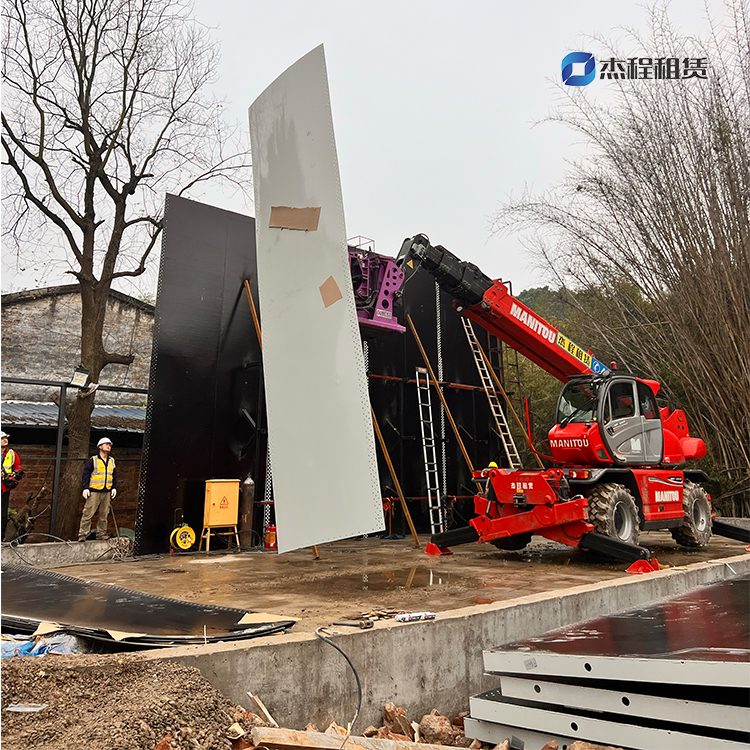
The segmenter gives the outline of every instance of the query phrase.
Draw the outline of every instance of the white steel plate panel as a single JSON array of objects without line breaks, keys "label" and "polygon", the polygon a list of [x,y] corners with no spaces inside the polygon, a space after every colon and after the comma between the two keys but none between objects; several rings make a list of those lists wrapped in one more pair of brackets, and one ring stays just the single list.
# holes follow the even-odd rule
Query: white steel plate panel
[{"label": "white steel plate panel", "polygon": [[656,676],[659,682],[675,684],[750,688],[750,669],[747,661],[733,662],[707,661],[633,657],[562,654],[532,651],[504,651],[496,650],[483,652],[485,671],[497,674],[512,674],[532,677],[536,675],[571,677],[578,679],[604,679],[641,682],[651,682]]},{"label": "white steel plate panel", "polygon": [[485,743],[497,745],[514,736],[523,741],[525,747],[534,750],[541,748],[551,741],[556,741],[560,750],[564,750],[576,740],[551,733],[540,733],[530,729],[489,722],[482,721],[467,717],[464,721],[464,725],[466,737],[479,740]]},{"label": "white steel plate panel", "polygon": [[597,710],[637,717],[644,717],[658,720],[740,731],[747,731],[750,726],[750,708],[650,695],[627,690],[606,689],[506,676],[502,676],[499,683],[504,697],[540,702],[587,710]]},{"label": "white steel plate panel", "polygon": [[472,696],[470,700],[470,712],[472,717],[479,720],[529,728],[541,733],[548,732],[559,734],[572,733],[577,739],[639,750],[736,750],[747,750],[748,744],[664,729],[644,727],[577,715],[569,712],[549,710],[543,707],[530,707]]},{"label": "white steel plate panel", "polygon": [[[381,531],[384,527],[368,391],[348,259],[342,201],[323,46],[307,54],[275,80],[254,102],[249,110],[255,197],[258,275],[270,451],[279,552],[321,543]],[[286,221],[312,227],[309,231],[268,226]],[[273,223],[270,209],[277,208]]]}]

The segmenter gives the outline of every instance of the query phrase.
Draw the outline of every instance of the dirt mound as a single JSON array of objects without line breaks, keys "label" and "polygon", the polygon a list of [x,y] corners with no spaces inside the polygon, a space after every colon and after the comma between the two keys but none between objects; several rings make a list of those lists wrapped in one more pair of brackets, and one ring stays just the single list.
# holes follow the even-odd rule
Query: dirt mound
[{"label": "dirt mound", "polygon": [[[169,662],[144,660],[132,655],[84,655],[70,656],[49,655],[42,657],[15,657],[2,660],[2,750],[25,750],[31,747],[43,747],[47,750],[151,750],[170,733],[173,750],[227,750],[232,747],[225,734],[232,724],[238,721],[248,733],[253,725],[194,669]],[[46,708],[34,713],[16,713],[7,711],[9,704],[47,704]]]}]

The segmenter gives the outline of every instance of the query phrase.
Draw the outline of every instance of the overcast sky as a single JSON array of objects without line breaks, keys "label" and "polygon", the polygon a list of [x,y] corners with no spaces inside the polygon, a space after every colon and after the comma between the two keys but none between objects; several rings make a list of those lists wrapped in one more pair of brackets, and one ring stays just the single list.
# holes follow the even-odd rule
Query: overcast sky
[{"label": "overcast sky", "polygon": [[[510,2],[470,0],[463,2],[378,2],[275,0],[195,0],[196,19],[212,28],[223,54],[213,93],[229,101],[228,115],[247,129],[247,108],[266,86],[295,61],[322,42],[325,47],[348,236],[361,235],[375,239],[377,252],[395,256],[404,237],[424,233],[462,258],[477,263],[488,276],[513,280],[515,291],[545,283],[517,236],[490,237],[488,219],[507,196],[519,196],[526,187],[542,193],[563,178],[567,161],[582,152],[574,134],[558,123],[535,124],[549,114],[559,96],[560,62],[569,51],[600,52],[601,48],[590,41],[591,35],[622,36],[622,27],[647,29],[647,7],[633,0],[605,3],[595,0]],[[703,0],[673,1],[670,14],[679,30],[687,35],[707,34]],[[236,197],[210,192],[199,199],[229,209],[252,215],[252,207]],[[9,276],[6,266],[2,289],[34,286]],[[600,95],[607,82],[596,81],[582,91],[588,96]],[[70,276],[46,282],[70,283]]]},{"label": "overcast sky", "polygon": [[[230,114],[245,121],[247,107],[272,80],[312,48],[323,42],[325,49],[348,235],[374,238],[377,252],[395,256],[404,238],[422,232],[460,257],[477,263],[489,276],[513,280],[515,291],[544,283],[518,237],[490,237],[487,220],[506,197],[520,195],[527,186],[540,193],[563,179],[567,160],[581,153],[574,134],[558,123],[535,124],[549,113],[559,96],[554,83],[561,81],[561,59],[572,50],[598,51],[590,35],[622,36],[621,27],[647,28],[647,12],[644,4],[628,0],[617,2],[530,0],[523,2],[346,2],[342,0],[253,2],[234,0],[196,0],[196,18],[213,27],[222,47],[222,64],[215,92],[231,101]],[[707,32],[703,0],[681,0],[671,5],[671,17],[686,36]],[[221,206],[250,213],[253,209],[224,201]],[[594,96],[596,82],[585,90]]]}]

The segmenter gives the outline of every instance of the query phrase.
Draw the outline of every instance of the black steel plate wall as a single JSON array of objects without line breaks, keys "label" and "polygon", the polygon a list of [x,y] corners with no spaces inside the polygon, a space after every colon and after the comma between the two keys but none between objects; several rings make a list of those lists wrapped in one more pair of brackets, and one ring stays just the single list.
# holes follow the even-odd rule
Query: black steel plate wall
[{"label": "black steel plate wall", "polygon": [[[424,362],[406,320],[406,315],[410,314],[434,371],[438,375],[438,335],[441,339],[444,382],[476,386],[481,383],[458,314],[454,309],[452,296],[440,291],[440,320],[438,325],[435,282],[428,273],[420,271],[405,286],[402,305],[393,310],[407,330],[403,335],[389,334],[368,340],[371,400],[405,495],[409,497],[423,497],[427,494],[416,384],[412,383],[417,365],[423,368]],[[484,391],[446,387],[444,391],[447,402],[475,468],[485,468],[492,459],[503,465],[503,461],[499,456],[500,445],[492,426],[492,419]],[[447,495],[464,496],[474,493],[471,476],[450,425],[446,420]],[[409,507],[418,530],[426,532],[430,529],[426,502],[411,502]],[[439,423],[440,402],[434,391],[431,396],[433,411],[433,423],[439,467],[441,463]],[[384,496],[396,495],[387,467],[379,455],[381,486]],[[473,517],[473,500],[457,502],[456,509],[465,518]],[[474,329],[486,352],[488,343],[486,333],[475,325]],[[406,532],[402,517],[397,513],[399,533]],[[400,380],[383,380],[377,375],[386,375]]]},{"label": "black steel plate wall", "polygon": [[260,427],[262,421],[260,391],[260,351],[243,282],[248,279],[257,304],[254,219],[170,195],[166,200],[165,222],[155,320],[137,524],[137,549],[140,554],[166,550],[177,510],[182,508],[185,520],[199,532],[202,526],[205,479],[216,478],[242,478],[249,472],[262,482],[265,465],[265,439],[252,426],[245,413]]}]

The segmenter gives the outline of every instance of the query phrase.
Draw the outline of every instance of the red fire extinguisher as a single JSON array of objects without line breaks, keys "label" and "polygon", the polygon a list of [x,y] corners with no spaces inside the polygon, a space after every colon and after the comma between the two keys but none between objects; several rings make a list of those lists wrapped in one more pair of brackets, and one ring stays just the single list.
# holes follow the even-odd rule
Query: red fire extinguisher
[{"label": "red fire extinguisher", "polygon": [[266,527],[264,542],[264,548],[268,550],[273,550],[277,549],[276,529],[275,525]]}]

